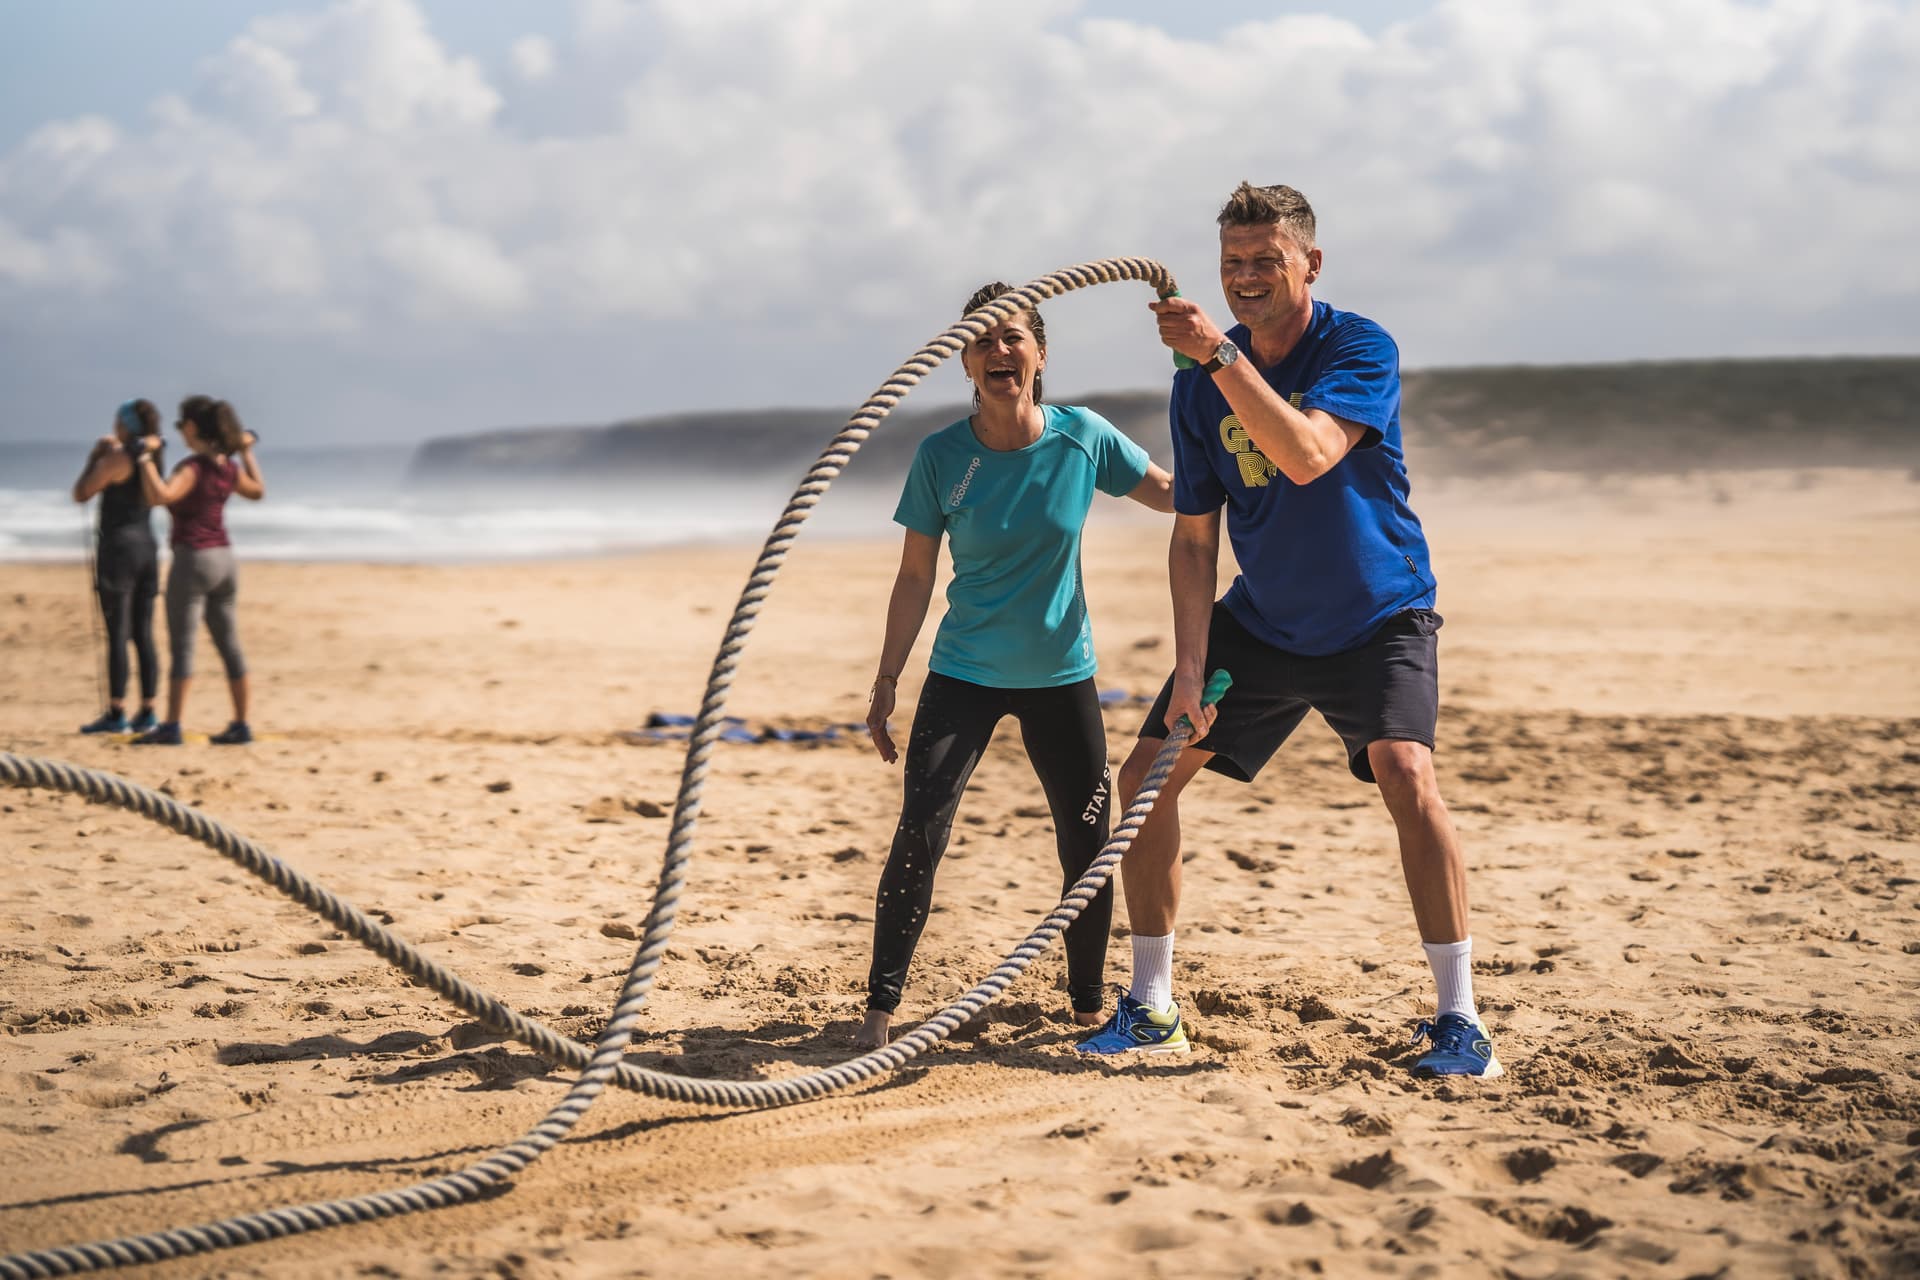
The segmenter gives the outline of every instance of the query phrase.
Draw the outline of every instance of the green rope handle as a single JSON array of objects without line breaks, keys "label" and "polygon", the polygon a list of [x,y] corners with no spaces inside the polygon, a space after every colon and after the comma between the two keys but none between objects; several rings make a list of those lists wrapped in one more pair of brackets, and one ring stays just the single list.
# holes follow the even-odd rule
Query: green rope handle
[{"label": "green rope handle", "polygon": [[[1176,350],[1172,352],[1173,364],[1178,371],[1197,367],[1197,362],[1191,358]],[[1160,295],[1163,300],[1169,298],[1182,296],[1177,287],[1164,292]]]},{"label": "green rope handle", "polygon": [[[1233,682],[1232,677],[1225,669],[1215,669],[1204,686],[1201,699],[1203,707],[1215,705],[1223,698]],[[1190,720],[1184,714],[1180,719],[1180,723],[1192,728]]]}]

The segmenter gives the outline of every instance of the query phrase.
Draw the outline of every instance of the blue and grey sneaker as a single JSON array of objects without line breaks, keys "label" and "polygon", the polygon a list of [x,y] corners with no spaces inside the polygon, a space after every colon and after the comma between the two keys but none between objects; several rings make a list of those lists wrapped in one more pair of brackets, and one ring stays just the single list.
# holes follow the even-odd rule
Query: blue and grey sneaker
[{"label": "blue and grey sneaker", "polygon": [[129,726],[123,711],[119,709],[110,708],[95,720],[81,727],[78,731],[83,734],[120,733],[127,731]]},{"label": "blue and grey sneaker", "polygon": [[1166,1054],[1185,1054],[1191,1049],[1177,1005],[1171,1005],[1166,1014],[1158,1014],[1129,995],[1122,995],[1114,1014],[1100,1031],[1075,1046],[1080,1053],[1107,1056],[1129,1053]]},{"label": "blue and grey sneaker", "polygon": [[178,722],[160,722],[154,728],[131,739],[131,745],[183,745],[183,738]]},{"label": "blue and grey sneaker", "polygon": [[1423,1079],[1450,1076],[1470,1076],[1489,1080],[1503,1075],[1503,1068],[1496,1058],[1484,1026],[1465,1015],[1449,1012],[1441,1014],[1431,1022],[1422,1021],[1417,1026],[1411,1043],[1417,1045],[1424,1039],[1430,1040],[1432,1046],[1412,1067],[1412,1074]]},{"label": "blue and grey sneaker", "polygon": [[154,728],[157,722],[154,710],[150,707],[145,707],[136,713],[127,723],[127,730],[137,734],[146,732]]}]

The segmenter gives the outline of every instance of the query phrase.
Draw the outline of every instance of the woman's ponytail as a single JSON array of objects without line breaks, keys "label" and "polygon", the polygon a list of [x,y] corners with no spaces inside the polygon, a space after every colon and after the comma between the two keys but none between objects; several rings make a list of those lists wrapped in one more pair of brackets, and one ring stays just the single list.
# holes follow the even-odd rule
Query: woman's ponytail
[{"label": "woman's ponytail", "polygon": [[192,423],[201,440],[216,444],[224,455],[237,455],[245,444],[245,429],[229,402],[197,395],[182,400],[180,408],[181,416]]},{"label": "woman's ponytail", "polygon": [[213,422],[222,452],[229,455],[237,455],[245,445],[245,428],[230,404],[222,399],[214,403],[212,410]]}]

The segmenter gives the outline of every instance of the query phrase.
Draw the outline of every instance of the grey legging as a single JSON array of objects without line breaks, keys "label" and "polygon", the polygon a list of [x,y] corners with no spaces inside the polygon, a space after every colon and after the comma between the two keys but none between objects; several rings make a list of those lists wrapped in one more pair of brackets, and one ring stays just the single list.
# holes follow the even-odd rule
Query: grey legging
[{"label": "grey legging", "polygon": [[247,673],[239,642],[236,619],[237,573],[231,546],[205,549],[176,547],[166,586],[166,608],[171,648],[170,679],[191,677],[195,636],[203,609],[209,631],[223,661],[228,679],[238,679]]}]

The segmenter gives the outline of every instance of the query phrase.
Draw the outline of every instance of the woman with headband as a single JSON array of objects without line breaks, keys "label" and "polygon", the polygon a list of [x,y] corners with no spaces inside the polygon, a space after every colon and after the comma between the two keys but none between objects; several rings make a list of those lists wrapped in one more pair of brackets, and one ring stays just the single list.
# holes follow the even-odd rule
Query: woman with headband
[{"label": "woman with headband", "polygon": [[[112,433],[97,440],[71,493],[78,504],[100,496],[94,563],[94,586],[108,637],[109,705],[99,717],[81,728],[82,734],[142,732],[152,729],[160,666],[153,638],[153,609],[158,590],[157,547],[149,520],[150,504],[140,483],[135,460],[145,438],[157,435],[161,423],[157,408],[145,398],[122,403],[115,415]],[[130,643],[137,655],[141,693],[141,709],[129,720],[124,702],[130,675],[127,650]]]},{"label": "woman with headband", "polygon": [[244,428],[229,403],[204,396],[191,396],[181,402],[179,427],[190,455],[164,480],[156,460],[159,438],[150,436],[136,466],[150,503],[170,508],[173,561],[167,579],[166,602],[171,651],[167,719],[133,740],[137,745],[178,745],[182,740],[180,722],[190,682],[195,637],[202,614],[225,666],[234,715],[227,729],[211,738],[214,744],[235,745],[253,741],[247,717],[249,693],[245,660],[239,644],[236,617],[237,577],[231,545],[223,522],[224,505],[234,492],[254,501],[264,497],[264,479],[251,451],[256,435]]}]

